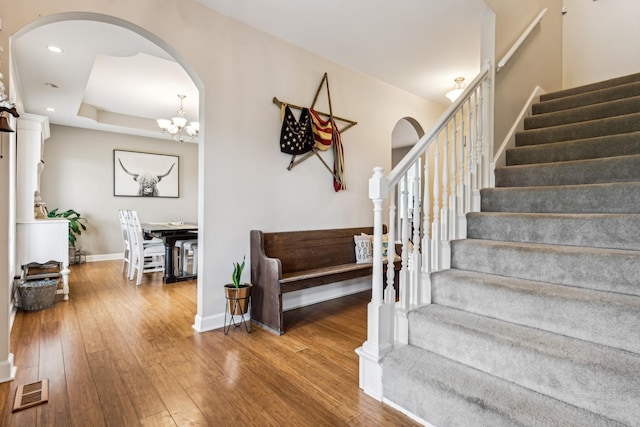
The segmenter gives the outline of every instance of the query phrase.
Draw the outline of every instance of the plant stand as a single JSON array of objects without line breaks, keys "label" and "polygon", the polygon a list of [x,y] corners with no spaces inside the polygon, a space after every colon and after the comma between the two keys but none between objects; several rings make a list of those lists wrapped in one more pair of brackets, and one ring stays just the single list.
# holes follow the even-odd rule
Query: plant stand
[{"label": "plant stand", "polygon": [[[224,330],[224,334],[227,335],[232,325],[236,327],[236,328],[244,325],[245,329],[250,334],[252,330],[250,319],[244,318],[250,312],[251,306],[251,302],[250,287],[247,296],[241,296],[235,297],[227,294],[226,297],[227,302],[225,309]],[[235,316],[240,316],[240,320],[236,320]],[[227,316],[229,316],[229,322],[227,325]]]}]

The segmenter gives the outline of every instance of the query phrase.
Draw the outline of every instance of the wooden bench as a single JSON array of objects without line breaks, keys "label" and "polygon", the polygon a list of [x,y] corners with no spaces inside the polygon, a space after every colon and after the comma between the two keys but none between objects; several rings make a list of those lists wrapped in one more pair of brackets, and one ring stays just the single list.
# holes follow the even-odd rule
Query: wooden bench
[{"label": "wooden bench", "polygon": [[259,230],[250,231],[251,257],[251,281],[253,285],[252,293],[251,316],[252,320],[274,333],[280,335],[284,333],[282,298],[282,294],[294,291],[365,276],[372,275],[372,263],[356,264],[353,236],[363,233],[371,235],[373,231],[372,227],[265,233]]}]

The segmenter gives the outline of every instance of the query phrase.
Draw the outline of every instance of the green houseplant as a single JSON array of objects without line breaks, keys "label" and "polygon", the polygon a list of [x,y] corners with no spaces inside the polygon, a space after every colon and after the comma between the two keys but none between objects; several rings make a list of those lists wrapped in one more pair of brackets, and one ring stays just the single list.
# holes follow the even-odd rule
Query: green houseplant
[{"label": "green houseplant", "polygon": [[59,212],[59,208],[56,208],[48,212],[47,216],[50,218],[63,218],[69,220],[69,230],[68,235],[69,243],[70,247],[76,248],[77,237],[81,235],[82,231],[86,231],[86,225],[82,221],[86,222],[86,218],[82,217],[78,212],[72,209],[67,210]]},{"label": "green houseplant", "polygon": [[248,310],[250,294],[252,285],[248,283],[241,283],[241,278],[245,265],[245,257],[243,257],[242,263],[233,263],[232,283],[224,285],[225,289],[225,294],[227,299],[228,311],[232,315],[239,315],[246,314]]}]

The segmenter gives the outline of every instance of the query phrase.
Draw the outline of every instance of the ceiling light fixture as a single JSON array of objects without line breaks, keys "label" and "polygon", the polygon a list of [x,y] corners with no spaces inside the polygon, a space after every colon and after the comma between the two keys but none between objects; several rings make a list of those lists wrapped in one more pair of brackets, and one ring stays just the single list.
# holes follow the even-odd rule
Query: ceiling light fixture
[{"label": "ceiling light fixture", "polygon": [[47,48],[50,51],[54,53],[62,53],[63,51],[63,49],[59,47],[52,45],[48,45]]},{"label": "ceiling light fixture", "polygon": [[183,106],[183,100],[187,96],[183,94],[179,94],[180,104],[179,108],[177,111],[178,115],[170,120],[166,119],[157,119],[158,126],[162,129],[162,132],[172,135],[173,139],[181,143],[185,141],[190,141],[199,134],[199,122],[193,121],[187,125],[187,119],[185,118],[185,114]]},{"label": "ceiling light fixture", "polygon": [[455,81],[454,88],[446,93],[445,96],[452,102],[454,102],[460,95],[463,91],[466,86],[464,83],[465,78],[463,77],[458,77],[453,80]]}]

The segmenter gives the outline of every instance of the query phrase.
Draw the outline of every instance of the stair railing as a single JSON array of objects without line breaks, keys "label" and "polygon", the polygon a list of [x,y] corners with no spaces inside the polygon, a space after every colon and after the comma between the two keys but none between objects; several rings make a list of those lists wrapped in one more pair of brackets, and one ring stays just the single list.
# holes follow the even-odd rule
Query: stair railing
[{"label": "stair railing", "polygon": [[[487,136],[491,131],[493,96],[490,66],[486,64],[457,100],[446,110],[429,132],[422,137],[409,152],[387,176],[383,176],[383,168],[376,167],[369,181],[369,196],[373,203],[374,225],[372,279],[372,299],[368,306],[368,339],[356,351],[360,357],[360,387],[371,396],[382,399],[381,358],[396,345],[408,342],[407,314],[410,309],[431,302],[430,273],[450,268],[450,240],[466,238],[466,212],[480,210],[480,189],[492,185],[492,148]],[[401,264],[397,277],[393,262],[396,246],[401,246],[396,258]],[[387,263],[383,251],[383,240],[388,241],[386,251],[391,259]],[[388,223],[388,235],[383,237],[383,223]]]},{"label": "stair railing", "polygon": [[521,35],[518,39],[499,62],[496,68],[496,73],[498,73],[507,63],[516,51],[521,47],[524,42],[532,32],[535,27],[539,24],[544,16],[548,10],[548,8],[544,8],[540,12],[534,19]]}]

